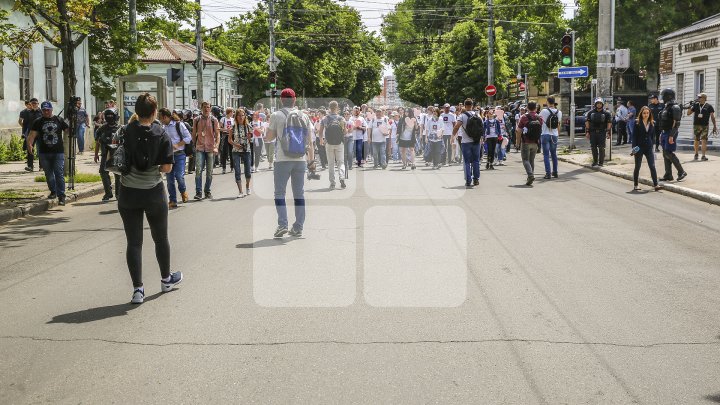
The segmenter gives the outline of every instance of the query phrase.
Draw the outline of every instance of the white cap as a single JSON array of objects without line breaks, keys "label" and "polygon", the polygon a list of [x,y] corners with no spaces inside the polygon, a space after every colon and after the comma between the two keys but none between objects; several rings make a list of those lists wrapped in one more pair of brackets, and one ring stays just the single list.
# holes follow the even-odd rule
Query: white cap
[{"label": "white cap", "polygon": [[457,109],[453,106],[450,107],[450,112],[455,112],[456,110]]},{"label": "white cap", "polygon": [[445,103],[443,107],[444,108],[446,108],[451,107],[449,103]]}]

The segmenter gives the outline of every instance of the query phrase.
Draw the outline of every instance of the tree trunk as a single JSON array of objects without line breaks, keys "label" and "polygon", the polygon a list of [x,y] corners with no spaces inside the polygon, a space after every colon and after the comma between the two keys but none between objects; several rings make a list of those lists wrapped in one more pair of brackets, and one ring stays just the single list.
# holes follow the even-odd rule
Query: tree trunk
[{"label": "tree trunk", "polygon": [[[61,31],[61,45],[60,49],[63,63],[62,69],[63,83],[63,95],[64,105],[56,107],[65,111],[65,117],[69,122],[71,118],[67,107],[70,100],[75,95],[77,80],[75,69],[75,65],[74,52],[75,50],[70,29],[65,29]],[[75,134],[65,137],[65,174],[68,174],[69,164],[68,158],[70,153],[70,149],[74,146],[69,142]]]}]

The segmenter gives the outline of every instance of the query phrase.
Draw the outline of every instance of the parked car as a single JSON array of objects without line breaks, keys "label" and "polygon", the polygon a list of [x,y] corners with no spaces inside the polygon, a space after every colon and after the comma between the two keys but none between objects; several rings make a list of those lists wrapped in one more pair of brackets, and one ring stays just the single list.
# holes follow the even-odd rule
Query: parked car
[{"label": "parked car", "polygon": [[[581,133],[585,133],[585,116],[590,109],[586,107],[581,108],[576,108],[575,115],[575,134]],[[565,118],[563,123],[565,132],[570,135],[570,118]]]}]

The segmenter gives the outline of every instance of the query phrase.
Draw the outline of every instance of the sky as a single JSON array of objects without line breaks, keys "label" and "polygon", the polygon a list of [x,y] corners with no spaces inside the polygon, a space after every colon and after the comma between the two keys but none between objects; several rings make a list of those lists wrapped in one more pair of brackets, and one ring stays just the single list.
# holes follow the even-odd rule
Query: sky
[{"label": "sky", "polygon": [[[201,0],[203,25],[207,27],[214,27],[225,23],[233,17],[251,10],[252,10],[258,2],[251,0]],[[339,3],[348,5],[358,9],[361,15],[363,22],[369,31],[375,31],[379,33],[383,15],[393,10],[395,5],[402,0],[346,0]],[[574,10],[574,0],[562,0],[566,7],[565,12],[566,18],[571,18]],[[392,75],[392,67],[386,64],[384,75]]]}]

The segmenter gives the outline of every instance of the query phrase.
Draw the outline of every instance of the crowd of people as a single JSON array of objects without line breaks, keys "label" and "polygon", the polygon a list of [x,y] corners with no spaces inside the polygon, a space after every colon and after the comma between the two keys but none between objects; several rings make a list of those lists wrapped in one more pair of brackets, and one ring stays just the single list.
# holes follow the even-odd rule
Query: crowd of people
[{"label": "crowd of people", "polygon": [[[95,120],[95,154],[105,191],[103,202],[116,197],[128,244],[126,257],[134,288],[131,302],[140,304],[144,298],[141,264],[143,216],[148,220],[161,273],[161,289],[168,292],[183,280],[182,272],[170,272],[170,248],[167,235],[168,211],[190,200],[184,176],[194,173],[196,201],[212,199],[213,170],[233,171],[239,198],[251,196],[253,175],[265,160],[273,176],[277,224],[273,237],[302,236],[305,219],[304,181],[319,178],[318,170],[328,169],[329,190],[346,189],[352,169],[385,170],[392,161],[404,170],[415,170],[420,161],[435,171],[447,166],[461,165],[465,187],[471,189],[479,185],[482,158],[488,171],[503,165],[512,149],[520,153],[527,187],[534,184],[536,155],[542,150],[545,179],[559,178],[557,148],[562,115],[552,96],[542,106],[535,102],[483,107],[469,98],[458,104],[435,105],[424,108],[375,108],[365,105],[341,109],[335,100],[317,109],[298,109],[293,89],[286,88],[280,93],[278,109],[271,111],[260,103],[250,108],[221,108],[204,101],[196,111],[161,109],[152,95],[144,94],[138,97],[133,114],[126,125],[120,126],[118,111],[112,102]],[[644,159],[649,166],[655,189],[660,190],[652,149],[662,145],[665,174],[660,180],[673,181],[672,168],[676,168],[678,181],[687,176],[675,153],[677,134],[684,108],[676,103],[674,91],[667,89],[661,93],[662,105],[654,94],[647,107],[619,109],[614,118],[600,97],[585,117],[586,136],[590,142],[594,167],[605,164],[605,146],[616,125],[618,143],[630,142],[635,160],[634,187],[638,189],[640,167]],[[30,167],[36,144],[52,197],[65,202],[63,170],[63,134],[68,135],[69,124],[53,114],[53,104],[32,99],[21,118]],[[706,139],[709,119],[715,124],[714,111],[701,94],[697,103],[687,107],[687,115],[695,114],[696,145]],[[123,155],[128,171],[114,175],[114,189],[109,165],[116,165],[118,145],[123,145]],[[289,182],[293,194],[295,221],[290,225],[286,204],[286,191]]]}]

